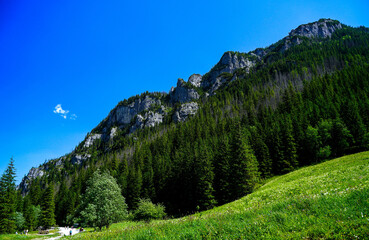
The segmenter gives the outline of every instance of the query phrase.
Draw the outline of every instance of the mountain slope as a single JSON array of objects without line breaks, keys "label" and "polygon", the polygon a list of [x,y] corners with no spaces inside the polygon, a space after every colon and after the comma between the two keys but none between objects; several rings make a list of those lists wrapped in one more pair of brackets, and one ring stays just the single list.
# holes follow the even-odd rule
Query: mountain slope
[{"label": "mountain slope", "polygon": [[97,168],[108,171],[115,177],[130,208],[134,209],[139,198],[149,198],[153,201],[164,203],[169,214],[178,215],[190,214],[197,209],[207,209],[217,204],[223,204],[251,192],[244,186],[249,179],[237,176],[246,174],[239,157],[245,156],[249,159],[256,159],[258,172],[262,179],[292,171],[300,166],[314,164],[322,160],[368,149],[369,143],[368,125],[369,121],[369,36],[367,27],[353,28],[332,20],[324,19],[317,22],[306,24],[293,31],[285,38],[265,49],[260,49],[247,53],[227,52],[215,66],[204,76],[192,75],[187,83],[179,78],[176,88],[167,93],[145,93],[123,101],[99,124],[73,152],[31,170],[19,187],[34,206],[41,203],[40,194],[47,185],[54,183],[56,195],[56,215],[58,224],[65,224],[75,214],[88,179]]},{"label": "mountain slope", "polygon": [[[196,114],[199,107],[197,100],[202,96],[206,97],[215,93],[221,87],[235,80],[239,77],[235,71],[241,69],[247,74],[254,65],[270,62],[275,53],[283,53],[291,47],[302,43],[304,38],[317,39],[330,38],[333,32],[342,28],[342,24],[337,21],[328,19],[322,19],[317,22],[302,25],[290,32],[288,36],[267,48],[263,49],[260,48],[248,53],[230,52],[224,53],[219,62],[205,75],[193,74],[186,82],[178,78],[177,87],[170,90],[169,94],[162,92],[149,93],[149,92],[134,96],[119,103],[100,124],[87,135],[84,141],[71,154],[52,161],[55,167],[63,165],[66,160],[74,164],[79,164],[91,158],[91,154],[85,153],[96,141],[101,141],[107,143],[112,143],[115,136],[131,134],[140,129],[156,126],[163,123],[178,122],[185,121],[187,118]],[[37,168],[31,169],[27,176],[25,176],[20,184],[23,193],[28,192],[28,185],[34,179],[42,176],[48,168],[44,165]]]},{"label": "mountain slope", "polygon": [[273,178],[253,193],[241,199],[205,212],[201,212],[184,218],[146,223],[136,223],[128,222],[112,225],[110,229],[99,233],[85,233],[75,236],[75,239],[366,239],[369,229],[369,152],[358,153],[329,161],[310,167],[306,167],[282,176]]}]

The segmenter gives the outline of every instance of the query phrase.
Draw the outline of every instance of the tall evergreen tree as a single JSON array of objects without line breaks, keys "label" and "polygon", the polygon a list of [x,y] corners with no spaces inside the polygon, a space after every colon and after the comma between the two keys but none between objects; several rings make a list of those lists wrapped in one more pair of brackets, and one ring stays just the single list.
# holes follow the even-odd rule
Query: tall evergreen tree
[{"label": "tall evergreen tree", "polygon": [[126,158],[125,156],[119,164],[118,167],[118,171],[117,182],[122,191],[122,195],[126,197],[127,195],[128,174],[128,167]]},{"label": "tall evergreen tree", "polygon": [[128,177],[127,194],[126,199],[127,197],[127,203],[130,209],[136,209],[137,205],[138,205],[141,194],[142,182],[142,174],[140,169],[135,170],[134,164],[130,164],[129,168]]},{"label": "tall evergreen tree", "polygon": [[153,177],[154,179],[154,174],[152,164],[152,155],[150,150],[148,146],[147,145],[142,149],[143,153],[143,157],[142,176],[142,197],[148,199],[154,199],[155,197],[155,191],[154,182]]},{"label": "tall evergreen tree", "polygon": [[295,139],[293,136],[293,132],[292,123],[289,117],[287,117],[284,123],[283,132],[283,139],[284,151],[285,155],[284,156],[284,160],[281,164],[280,169],[281,173],[285,173],[289,172],[293,170],[298,166],[297,153],[297,148],[296,144]]},{"label": "tall evergreen tree", "polygon": [[214,170],[215,174],[214,185],[216,198],[219,204],[223,204],[228,202],[232,200],[230,189],[230,164],[231,156],[230,158],[231,153],[230,148],[229,141],[227,137],[223,137],[219,143],[218,149],[214,162]]},{"label": "tall evergreen tree", "polygon": [[11,158],[7,168],[3,174],[0,180],[0,233],[13,233],[16,227],[15,224],[16,199],[15,177],[15,173],[14,160]]},{"label": "tall evergreen tree", "polygon": [[233,199],[237,199],[243,196],[252,192],[256,184],[259,180],[260,173],[258,171],[258,164],[256,158],[253,153],[251,148],[248,143],[243,133],[238,121],[234,129],[233,137],[231,145],[232,157],[230,167],[231,165],[231,171],[230,186],[232,197]]},{"label": "tall evergreen tree", "polygon": [[251,144],[256,158],[259,164],[259,170],[263,178],[267,178],[271,176],[272,166],[272,161],[270,157],[269,150],[267,146],[264,142],[255,126],[250,128],[251,138]]},{"label": "tall evergreen tree", "polygon": [[46,189],[44,193],[42,198],[41,209],[42,209],[41,216],[41,222],[42,226],[46,227],[50,227],[55,225],[55,215],[54,210],[55,212],[54,195],[54,185],[52,184],[50,184]]},{"label": "tall evergreen tree", "polygon": [[214,177],[213,168],[211,161],[209,157],[209,151],[205,144],[201,143],[200,142],[199,151],[196,155],[194,163],[194,168],[195,172],[194,173],[196,180],[196,185],[195,189],[196,193],[197,206],[202,210],[211,209],[216,203],[214,196],[213,181]]}]

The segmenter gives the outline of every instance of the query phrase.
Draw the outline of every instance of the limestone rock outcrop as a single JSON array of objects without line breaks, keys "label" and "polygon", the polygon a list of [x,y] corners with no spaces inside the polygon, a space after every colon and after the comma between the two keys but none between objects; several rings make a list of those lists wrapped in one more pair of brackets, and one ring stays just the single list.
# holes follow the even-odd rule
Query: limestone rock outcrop
[{"label": "limestone rock outcrop", "polygon": [[173,121],[176,122],[182,122],[186,120],[190,116],[192,116],[196,114],[199,108],[198,103],[194,102],[188,102],[190,103],[186,103],[182,104],[180,108],[174,113],[173,117]]}]

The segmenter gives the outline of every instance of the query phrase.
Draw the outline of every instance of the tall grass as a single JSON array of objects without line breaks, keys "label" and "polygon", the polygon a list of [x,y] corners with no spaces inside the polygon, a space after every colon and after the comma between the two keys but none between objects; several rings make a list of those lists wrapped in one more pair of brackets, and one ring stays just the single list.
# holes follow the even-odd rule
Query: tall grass
[{"label": "tall grass", "polygon": [[252,194],[233,202],[216,208],[179,219],[156,221],[150,223],[136,222],[124,222],[112,225],[111,229],[94,233],[88,232],[75,235],[72,239],[186,239],[369,239],[369,151],[357,154],[350,155],[298,170],[294,172],[272,179]]}]

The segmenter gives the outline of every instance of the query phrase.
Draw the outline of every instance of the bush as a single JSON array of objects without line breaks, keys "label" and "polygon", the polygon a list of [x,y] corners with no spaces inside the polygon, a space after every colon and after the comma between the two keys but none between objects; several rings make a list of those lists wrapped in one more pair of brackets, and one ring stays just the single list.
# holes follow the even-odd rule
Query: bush
[{"label": "bush", "polygon": [[134,215],[134,219],[137,220],[142,220],[149,221],[155,219],[159,219],[163,218],[166,214],[165,213],[165,208],[164,206],[160,204],[156,204],[152,203],[150,199],[142,199],[139,201],[138,208],[135,210]]}]

